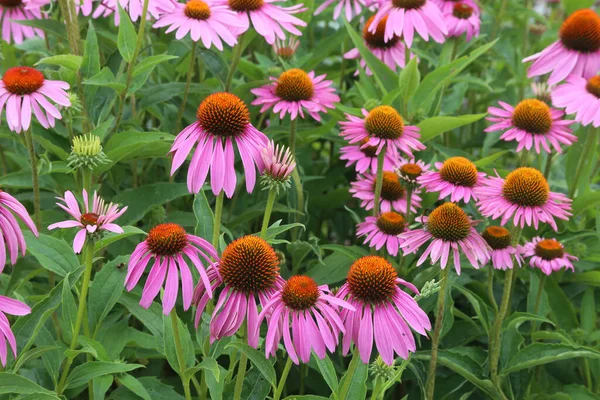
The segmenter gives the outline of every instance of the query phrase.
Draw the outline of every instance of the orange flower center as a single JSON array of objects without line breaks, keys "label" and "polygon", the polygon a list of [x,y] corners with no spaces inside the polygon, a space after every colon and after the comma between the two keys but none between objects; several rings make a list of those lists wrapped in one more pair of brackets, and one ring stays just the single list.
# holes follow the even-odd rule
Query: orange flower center
[{"label": "orange flower center", "polygon": [[542,206],[548,201],[550,189],[548,184],[541,172],[536,169],[527,167],[522,167],[515,170],[508,175],[503,186],[503,196],[512,203],[522,206]]},{"label": "orange flower center", "polygon": [[403,119],[395,109],[389,106],[379,106],[370,111],[365,120],[365,128],[370,135],[383,139],[398,139],[403,133],[404,127],[404,123]]},{"label": "orange flower center", "polygon": [[202,128],[209,133],[213,135],[225,137],[237,136],[244,131],[250,120],[250,115],[247,107],[243,101],[238,97],[232,94],[224,92],[220,92],[209,95],[200,105],[197,111],[197,118]]},{"label": "orange flower center", "polygon": [[477,168],[471,161],[463,157],[451,157],[445,161],[440,171],[440,175],[442,179],[455,185],[472,187],[478,182]]},{"label": "orange flower center", "polygon": [[99,215],[95,213],[85,213],[81,215],[80,220],[80,221],[84,226],[93,225],[97,224],[98,218],[99,220]]},{"label": "orange flower center", "polygon": [[465,3],[456,3],[453,8],[453,15],[458,18],[461,19],[467,19],[471,17],[474,11],[472,7]]},{"label": "orange flower center", "polygon": [[350,268],[347,279],[350,291],[353,296],[365,302],[376,303],[387,301],[391,298],[395,291],[397,286],[396,280],[398,275],[391,264],[384,258],[377,256],[365,256],[355,261]]},{"label": "orange flower center", "polygon": [[527,132],[534,134],[545,134],[549,132],[552,124],[552,119],[549,106],[545,102],[535,99],[527,99],[520,102],[514,109],[512,120],[513,125]]},{"label": "orange flower center", "polygon": [[44,80],[44,75],[39,71],[33,68],[27,67],[14,67],[7,70],[3,76],[2,80],[7,90],[12,94],[23,95],[34,93],[43,86]]},{"label": "orange flower center", "polygon": [[210,8],[207,3],[201,0],[191,0],[186,3],[184,10],[184,13],[187,17],[198,20],[206,20],[210,17],[211,13]]},{"label": "orange flower center", "polygon": [[261,8],[264,4],[264,0],[229,0],[229,4],[230,8],[234,11],[241,12],[246,12],[255,11]]},{"label": "orange flower center", "polygon": [[563,45],[568,49],[586,53],[597,52],[600,48],[600,18],[597,13],[589,9],[583,9],[575,12],[568,17],[563,23],[559,31],[559,35]]},{"label": "orange flower center", "polygon": [[426,2],[426,0],[392,0],[392,5],[397,8],[412,9],[416,9],[422,7]]},{"label": "orange flower center", "polygon": [[287,101],[295,101],[308,100],[314,95],[314,86],[312,81],[306,72],[298,68],[294,68],[282,73],[279,78],[275,90],[275,94],[279,97]]},{"label": "orange flower center", "polygon": [[511,245],[511,237],[509,231],[505,228],[498,226],[491,226],[486,228],[482,234],[482,236],[493,250],[499,250],[507,248]]},{"label": "orange flower center", "polygon": [[564,256],[564,249],[562,245],[557,241],[553,239],[545,239],[536,244],[535,250],[535,254],[545,260],[550,261],[554,259],[559,258]]},{"label": "orange flower center", "polygon": [[305,276],[292,276],[287,281],[282,290],[282,301],[290,308],[296,310],[305,310],[313,307],[316,303],[320,295],[320,291],[316,283],[312,278]]},{"label": "orange flower center", "polygon": [[388,16],[383,17],[378,24],[375,32],[373,33],[369,31],[371,24],[375,17],[373,14],[368,20],[363,29],[363,38],[369,47],[376,48],[385,49],[394,47],[398,41],[399,37],[395,35],[387,42],[384,40],[385,32],[385,28]]},{"label": "orange flower center", "polygon": [[261,292],[272,287],[279,273],[279,259],[273,248],[264,240],[255,236],[244,236],[234,241],[226,247],[222,254],[220,262],[219,270],[223,279],[226,284],[239,291],[250,294]]},{"label": "orange flower center", "polygon": [[[403,197],[405,189],[400,182],[398,175],[393,172],[387,171],[383,171],[383,178],[381,194],[381,198],[385,200],[392,201],[398,200]],[[375,179],[373,189],[375,189],[376,183]]]},{"label": "orange flower center", "polygon": [[409,163],[402,165],[400,168],[400,173],[405,177],[414,180],[421,176],[423,172],[422,168],[417,164],[415,163]]},{"label": "orange flower center", "polygon": [[404,219],[402,215],[398,213],[390,211],[382,214],[377,218],[376,223],[377,227],[383,232],[389,235],[397,235],[403,232],[405,228],[406,224]]},{"label": "orange flower center", "polygon": [[436,238],[452,242],[457,242],[464,239],[468,236],[471,229],[470,220],[464,211],[454,203],[445,203],[432,211],[429,216],[426,225],[427,230]]},{"label": "orange flower center", "polygon": [[599,98],[600,98],[600,74],[589,79],[586,85],[586,90],[590,93]]},{"label": "orange flower center", "polygon": [[173,223],[162,223],[151,229],[146,239],[146,244],[152,253],[161,256],[166,256],[178,254],[185,248],[188,243],[187,234],[184,228],[177,224]]}]

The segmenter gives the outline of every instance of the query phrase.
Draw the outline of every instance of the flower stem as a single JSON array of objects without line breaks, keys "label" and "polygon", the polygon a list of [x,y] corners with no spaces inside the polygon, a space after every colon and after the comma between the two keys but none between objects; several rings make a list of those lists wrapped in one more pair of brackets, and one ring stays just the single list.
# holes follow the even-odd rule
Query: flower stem
[{"label": "flower stem", "polygon": [[577,191],[579,185],[579,181],[584,168],[590,163],[590,159],[594,154],[597,148],[597,135],[600,128],[595,128],[590,125],[584,146],[582,150],[582,154],[579,160],[574,180],[573,180],[571,188],[569,192],[569,197],[573,199],[573,197]]},{"label": "flower stem", "polygon": [[38,230],[40,232],[42,223],[41,219],[40,206],[40,191],[38,174],[37,159],[35,152],[31,127],[25,131],[25,136],[26,146],[28,150],[29,156],[32,172],[32,182],[34,197],[34,205],[35,223]]},{"label": "flower stem", "polygon": [[[94,251],[94,242],[86,237],[85,252],[85,267],[80,294],[78,309],[70,346],[70,350],[74,350],[77,346],[79,334],[83,323],[87,324],[87,321],[83,321],[86,314],[87,296],[91,277]],[[59,395],[63,393],[68,375],[70,367],[73,361],[73,357],[68,357],[63,368],[62,374],[56,391]]]},{"label": "flower stem", "polygon": [[288,356],[283,370],[273,397],[273,400],[279,400],[283,391],[289,373],[292,366],[292,361],[290,357]]},{"label": "flower stem", "polygon": [[221,191],[216,198],[214,218],[213,225],[212,244],[215,249],[218,249],[221,223],[223,207],[224,195],[224,191]]},{"label": "flower stem", "polygon": [[190,391],[189,382],[189,378],[187,381],[184,377],[185,367],[185,357],[182,346],[181,341],[179,329],[179,324],[175,308],[170,313],[171,325],[172,323],[173,336],[179,367],[179,373],[182,383],[184,389],[185,399],[190,400],[192,399]]},{"label": "flower stem", "polygon": [[498,311],[498,307],[494,296],[493,289],[494,273],[494,269],[491,265],[488,270],[487,290],[489,299],[496,314]]},{"label": "flower stem", "polygon": [[442,327],[443,327],[443,322],[445,302],[450,267],[448,266],[440,271],[440,289],[438,293],[437,305],[436,307],[437,311],[433,335],[432,338],[432,346],[431,357],[426,385],[426,400],[434,400],[434,395],[435,383],[438,351]]},{"label": "flower stem", "polygon": [[92,170],[85,166],[83,166],[81,170],[82,174],[82,177],[83,187],[88,193],[89,194],[91,193],[92,185]]},{"label": "flower stem", "polygon": [[[297,199],[297,211],[299,212],[294,215],[294,222],[298,222],[299,216],[304,210],[304,197],[302,183],[300,177],[299,170],[297,166],[292,173],[292,181],[294,185],[296,191]],[[297,160],[295,152],[296,148],[297,118],[290,120],[289,149],[294,159]],[[295,241],[297,238],[299,229],[292,229],[291,231],[292,241]]]},{"label": "flower stem", "polygon": [[384,163],[385,155],[387,148],[388,147],[384,146],[378,155],[377,162],[377,171],[375,185],[374,201],[373,212],[373,216],[378,217],[380,212],[380,205],[381,195],[383,180],[383,167]]},{"label": "flower stem", "polygon": [[270,220],[271,215],[277,194],[275,189],[271,188],[269,191],[267,202],[264,213],[261,231],[259,236],[263,239],[265,239]]},{"label": "flower stem", "polygon": [[225,92],[229,92],[231,88],[232,80],[242,55],[243,47],[243,41],[245,34],[241,34],[238,38],[238,42],[236,46],[235,46],[233,50],[231,63],[229,71],[226,79],[225,86]]},{"label": "flower stem", "polygon": [[409,184],[406,188],[406,211],[405,215],[406,219],[406,224],[407,226],[411,224],[411,217],[412,219],[411,213],[412,201],[413,187]]},{"label": "flower stem", "polygon": [[296,148],[296,143],[297,123],[297,119],[291,119],[290,122],[289,145],[289,149],[295,160],[296,158],[295,150]]},{"label": "flower stem", "polygon": [[553,157],[555,153],[552,152],[548,155],[544,171],[544,176],[547,180],[548,178],[550,173],[552,162]]},{"label": "flower stem", "polygon": [[240,400],[242,395],[243,383],[245,378],[247,362],[247,357],[245,353],[242,353],[240,357],[238,368],[238,373],[236,377],[235,387],[234,392],[234,400]]},{"label": "flower stem", "polygon": [[196,55],[197,42],[193,41],[191,49],[190,60],[187,74],[186,83],[179,112],[177,117],[176,128],[176,132],[179,132],[181,128],[183,115],[185,110],[186,105],[193,74]]},{"label": "flower stem", "polygon": [[[529,14],[523,14],[525,15],[524,19],[524,23],[522,36],[521,41],[522,46],[521,51],[521,58],[525,58],[528,50],[529,42]],[[526,79],[522,79],[519,89],[519,98],[522,99],[524,98],[525,88],[530,80]],[[531,0],[524,0],[524,5],[525,9],[531,8]],[[526,71],[525,67],[522,71]]]}]

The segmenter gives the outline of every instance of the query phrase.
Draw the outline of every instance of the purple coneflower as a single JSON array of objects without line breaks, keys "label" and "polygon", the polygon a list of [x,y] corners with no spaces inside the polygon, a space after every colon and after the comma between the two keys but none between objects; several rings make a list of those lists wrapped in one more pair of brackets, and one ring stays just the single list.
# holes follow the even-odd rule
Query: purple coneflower
[{"label": "purple coneflower", "polygon": [[487,174],[478,171],[476,166],[469,159],[462,157],[450,157],[442,163],[434,163],[438,171],[429,171],[417,178],[417,182],[428,192],[439,192],[439,200],[443,199],[449,196],[452,202],[464,201],[465,203],[469,202],[471,198],[478,200],[474,190],[482,184],[482,180]]},{"label": "purple coneflower", "polygon": [[466,34],[466,41],[469,42],[474,37],[478,37],[480,33],[480,27],[481,21],[478,6],[470,2],[462,1],[454,3],[451,13],[443,13],[447,25],[449,37],[457,37]]},{"label": "purple coneflower", "polygon": [[[354,164],[357,172],[361,174],[368,172],[376,174],[378,161],[377,152],[377,147],[371,146],[364,147],[362,146],[368,142],[368,139],[364,139],[360,142],[342,147],[340,150],[340,159],[348,161],[345,166],[348,167]],[[383,169],[390,171],[395,169],[398,165],[399,157],[395,148],[391,146],[386,153],[384,159]]]},{"label": "purple coneflower", "polygon": [[5,314],[20,316],[26,315],[31,313],[30,307],[20,301],[3,296],[0,296],[0,358],[3,367],[6,367],[7,361],[7,350],[6,341],[10,345],[15,361],[17,357],[17,346],[16,339],[11,329],[9,321]]},{"label": "purple coneflower", "polygon": [[569,254],[564,251],[564,247],[561,243],[554,239],[544,239],[540,237],[534,237],[531,242],[524,244],[525,251],[523,255],[526,257],[531,257],[529,261],[530,267],[539,268],[545,275],[549,275],[553,272],[561,270],[562,268],[569,269],[574,272],[574,267],[571,260],[578,260],[578,258]]},{"label": "purple coneflower", "polygon": [[[29,8],[27,3],[21,0],[3,0],[0,4],[0,26],[2,30],[2,39],[8,43],[21,44],[26,39],[37,37],[44,38],[44,32],[40,29],[27,26],[18,23],[18,21],[35,20],[42,19],[46,17],[42,12],[40,8]],[[38,5],[41,6],[49,4],[50,0],[45,0]]]},{"label": "purple coneflower", "polygon": [[429,171],[430,167],[430,164],[426,164],[421,160],[415,160],[414,158],[409,160],[401,159],[398,167],[396,171],[401,180],[407,185],[414,187],[419,186],[418,182],[418,178]]},{"label": "purple coneflower", "polygon": [[[381,197],[380,198],[380,212],[396,211],[405,214],[407,210],[407,202],[406,189],[402,184],[398,175],[394,172],[388,171],[383,172]],[[358,177],[357,181],[351,183],[350,194],[361,201],[361,205],[366,211],[374,208],[376,179],[376,175],[367,173]],[[413,194],[411,204],[411,212],[415,213],[417,209],[421,207],[421,198],[417,194]]]},{"label": "purple coneflower", "polygon": [[357,224],[357,237],[366,236],[363,242],[379,251],[384,245],[391,256],[397,256],[401,239],[397,236],[406,230],[406,222],[403,216],[395,212],[391,211],[382,213],[377,217],[371,216],[367,216],[364,222]]},{"label": "purple coneflower", "polygon": [[374,4],[380,3],[378,0],[326,0],[315,10],[314,15],[317,15],[321,13],[328,7],[335,2],[337,2],[336,6],[335,6],[333,15],[334,19],[338,19],[342,12],[347,20],[350,21],[356,16],[358,16],[362,11],[363,7],[370,7]]},{"label": "purple coneflower", "polygon": [[510,232],[506,228],[498,226],[489,226],[483,231],[482,236],[491,248],[490,255],[491,262],[494,269],[504,270],[511,269],[514,267],[513,256],[520,267],[524,261],[522,255],[524,251],[523,247],[519,245],[513,246],[511,244],[512,240]]},{"label": "purple coneflower", "polygon": [[37,237],[38,231],[26,209],[17,199],[0,189],[0,273],[2,273],[6,263],[7,249],[9,254],[12,266],[16,263],[20,249],[23,257],[26,253],[26,243],[21,229],[18,222],[13,213],[17,215],[33,233]]},{"label": "purple coneflower", "polygon": [[600,126],[600,75],[596,75],[588,79],[575,75],[570,75],[566,82],[554,88],[551,95],[553,104],[557,107],[564,108],[567,114],[575,114],[575,120],[585,126],[592,124],[596,128]]}]

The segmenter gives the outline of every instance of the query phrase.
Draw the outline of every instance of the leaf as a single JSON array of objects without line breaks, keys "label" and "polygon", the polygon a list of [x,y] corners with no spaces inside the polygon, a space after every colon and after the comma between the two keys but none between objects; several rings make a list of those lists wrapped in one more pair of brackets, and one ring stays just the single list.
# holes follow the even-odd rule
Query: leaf
[{"label": "leaf", "polygon": [[96,31],[93,24],[92,19],[89,19],[84,51],[84,53],[81,65],[81,73],[83,77],[88,78],[100,72],[101,68],[100,53]]},{"label": "leaf", "polygon": [[125,263],[129,260],[129,256],[120,256],[104,265],[102,269],[96,273],[89,291],[88,304],[88,313],[90,322],[93,329],[98,324],[102,322],[118,301],[124,289],[124,282],[127,270],[126,266],[118,267],[119,264]]},{"label": "leaf", "polygon": [[63,327],[67,327],[66,336],[70,340],[73,336],[74,329],[77,316],[77,308],[71,289],[68,285],[63,285],[62,289],[61,304],[61,318]]},{"label": "leaf", "polygon": [[580,9],[589,8],[593,7],[593,6],[595,2],[594,0],[562,0],[563,5],[565,9],[565,11],[567,15],[572,13]]},{"label": "leaf", "polygon": [[342,377],[340,381],[339,389],[335,397],[341,400],[364,400],[366,397],[367,388],[366,383],[368,372],[368,365],[364,364],[361,360],[357,350],[355,351],[347,371]]},{"label": "leaf", "polygon": [[175,345],[172,318],[176,319],[178,326],[179,335],[184,357],[183,363],[186,370],[195,364],[195,357],[193,343],[187,326],[178,318],[176,314],[172,315],[163,315],[163,330],[164,334],[163,339],[163,344],[164,352],[171,367],[175,371],[181,371]]},{"label": "leaf", "polygon": [[131,236],[138,235],[146,235],[146,232],[136,227],[132,226],[122,226],[124,232],[119,234],[110,232],[104,235],[102,239],[96,242],[94,249],[95,254],[109,245],[120,240]]},{"label": "leaf", "polygon": [[595,303],[594,288],[590,287],[584,292],[582,299],[580,315],[581,313],[581,326],[585,333],[590,334],[596,330],[597,317],[598,317],[595,307]]},{"label": "leaf", "polygon": [[75,388],[87,384],[89,380],[97,377],[112,374],[128,372],[139,368],[143,368],[145,366],[138,364],[129,364],[117,362],[95,361],[91,361],[74,368],[69,375],[67,381],[66,388]]},{"label": "leaf", "polygon": [[315,395],[292,395],[284,398],[284,400],[330,400],[328,399],[330,398],[321,396]]},{"label": "leaf", "polygon": [[149,56],[144,58],[142,61],[135,66],[132,73],[132,77],[135,77],[145,72],[150,72],[159,64],[172,59],[178,58],[177,56],[164,54]]},{"label": "leaf", "polygon": [[124,306],[153,334],[158,343],[163,343],[163,324],[162,311],[160,307],[157,303],[153,303],[148,309],[144,309],[138,304],[139,300],[139,296],[135,296],[134,294],[126,292],[119,298],[118,302]]},{"label": "leaf", "polygon": [[53,392],[42,387],[27,378],[13,374],[4,372],[0,372],[0,394],[8,394],[12,395],[17,394],[31,394],[54,395]]},{"label": "leaf", "polygon": [[42,267],[57,274],[62,277],[75,270],[80,266],[79,262],[73,251],[72,247],[63,240],[59,239],[40,233],[37,239],[30,231],[24,232],[27,245],[27,251],[36,258]]},{"label": "leaf", "polygon": [[545,281],[544,290],[548,296],[548,300],[556,320],[557,326],[568,331],[578,328],[579,324],[576,313],[572,304],[556,281],[556,277],[550,276]]},{"label": "leaf", "polygon": [[327,356],[322,360],[315,356],[315,360],[321,374],[321,375],[333,393],[336,393],[338,389],[338,380],[336,371],[334,366],[330,358]]},{"label": "leaf", "polygon": [[45,353],[49,351],[57,348],[57,346],[50,346],[46,346],[36,347],[27,351],[24,353],[20,354],[12,369],[12,373],[16,374],[18,370],[30,360],[34,360],[40,357]]},{"label": "leaf", "polygon": [[498,159],[512,152],[510,151],[512,150],[504,150],[495,153],[483,158],[476,161],[473,163],[479,168],[483,168],[488,166]]},{"label": "leaf", "polygon": [[594,207],[600,204],[600,192],[590,192],[577,196],[574,200],[572,204],[573,216],[579,215],[581,213],[591,207]]},{"label": "leaf", "polygon": [[483,113],[481,114],[463,115],[458,117],[446,116],[438,116],[427,119],[421,122],[417,125],[420,129],[421,141],[425,142],[434,138],[445,132],[452,130],[459,127],[473,123],[483,118],[488,114]]},{"label": "leaf", "polygon": [[14,22],[18,23],[18,24],[40,29],[48,33],[52,33],[57,36],[66,40],[67,36],[65,23],[58,20],[52,19],[32,19],[16,20],[15,18]]},{"label": "leaf", "polygon": [[416,91],[420,83],[420,72],[418,68],[417,60],[416,56],[410,60],[410,61],[406,67],[401,72],[399,76],[399,83],[398,88],[400,91],[401,99],[404,104],[407,104],[410,99]]},{"label": "leaf", "polygon": [[[266,241],[272,244],[278,244],[283,242],[276,239],[277,236],[291,229],[298,227],[305,229],[304,225],[300,223],[294,223],[281,225],[282,220],[279,220],[270,225],[265,236]],[[288,241],[282,241],[286,243]]]},{"label": "leaf", "polygon": [[541,316],[533,314],[522,312],[515,312],[508,318],[503,322],[503,331],[509,329],[513,327],[517,328],[523,323],[527,321],[534,321],[538,322],[547,323],[554,325],[554,323],[550,320]]},{"label": "leaf", "polygon": [[193,211],[196,218],[195,235],[208,240],[212,240],[214,217],[213,211],[209,204],[204,191],[202,190],[194,196]]},{"label": "leaf", "polygon": [[129,63],[133,61],[137,37],[133,23],[132,23],[128,13],[124,11],[120,4],[118,6],[118,11],[120,20],[118,33],[117,44],[119,52],[125,61]]},{"label": "leaf", "polygon": [[320,247],[323,250],[333,250],[333,253],[323,259],[323,264],[319,264],[308,270],[306,274],[321,284],[331,284],[339,282],[345,278],[352,263],[357,259],[368,254],[367,250],[358,246],[325,245]]},{"label": "leaf", "polygon": [[507,365],[501,372],[503,376],[520,370],[533,367],[544,364],[567,359],[583,357],[589,358],[600,359],[600,351],[591,348],[574,346],[573,345],[550,343],[534,343],[522,349],[510,359]]},{"label": "leaf", "polygon": [[203,370],[210,372],[213,376],[216,382],[220,382],[220,370],[219,365],[215,359],[211,357],[204,357],[201,363],[184,371],[183,375],[183,379],[189,381],[198,371]]},{"label": "leaf", "polygon": [[[184,400],[184,397],[175,391],[172,386],[166,384],[154,377],[148,376],[137,378],[138,380],[151,395],[152,400]],[[111,393],[108,399],[115,400],[139,400],[139,398],[134,395],[132,395],[128,388],[118,388]]]},{"label": "leaf", "polygon": [[106,172],[119,162],[133,159],[153,157],[164,157],[170,149],[172,140],[175,138],[168,133],[160,132],[123,131],[113,135],[107,143],[104,149],[106,155],[112,162],[103,164],[94,170],[99,173]]},{"label": "leaf", "polygon": [[97,73],[83,82],[84,85],[98,86],[103,87],[107,87],[113,89],[118,92],[122,92],[125,88],[125,84],[117,82],[117,81],[113,73],[108,67],[105,67]]},{"label": "leaf", "polygon": [[231,347],[235,348],[246,355],[250,361],[254,364],[269,383],[274,387],[276,384],[276,374],[272,364],[266,359],[263,353],[253,348],[242,342],[238,341],[233,341],[226,346],[226,348]]},{"label": "leaf", "polygon": [[82,62],[82,57],[80,56],[68,54],[61,54],[58,55],[47,57],[41,59],[34,65],[36,66],[41,64],[62,66],[69,69],[73,71],[78,71],[81,66]]},{"label": "leaf", "polygon": [[122,374],[116,377],[118,383],[125,387],[134,393],[138,396],[145,400],[152,400],[150,395],[144,386],[141,382],[131,375],[127,374]]}]

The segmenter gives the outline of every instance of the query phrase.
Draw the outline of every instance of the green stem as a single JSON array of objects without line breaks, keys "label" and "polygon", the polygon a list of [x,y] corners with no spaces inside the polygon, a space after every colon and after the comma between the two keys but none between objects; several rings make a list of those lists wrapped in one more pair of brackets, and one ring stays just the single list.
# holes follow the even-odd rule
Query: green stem
[{"label": "green stem", "polygon": [[196,55],[197,42],[193,41],[191,49],[190,60],[187,74],[186,83],[179,112],[177,117],[176,128],[176,132],[180,132],[182,120],[186,105],[193,74],[194,70],[194,66]]},{"label": "green stem", "polygon": [[440,289],[438,293],[437,305],[436,307],[437,311],[432,341],[431,359],[430,361],[427,381],[426,386],[426,400],[434,400],[434,394],[437,363],[438,351],[442,327],[443,327],[443,322],[445,302],[450,266],[448,266],[440,271]]},{"label": "green stem", "polygon": [[[292,180],[294,187],[296,191],[296,198],[297,202],[296,207],[298,212],[294,216],[294,222],[299,222],[299,217],[304,211],[304,197],[302,183],[299,173],[299,169],[297,166],[292,173]],[[288,143],[290,151],[294,159],[297,160],[296,155],[296,145],[297,123],[297,119],[293,119],[295,120],[290,120],[290,128],[289,139]],[[294,228],[291,231],[292,242],[296,240],[299,232],[299,228]]]},{"label": "green stem", "polygon": [[173,333],[173,337],[179,366],[179,373],[182,383],[186,400],[191,400],[191,396],[189,384],[189,380],[184,379],[185,365],[185,357],[181,341],[179,329],[179,324],[177,316],[175,309],[170,312],[170,316]]},{"label": "green stem", "polygon": [[243,47],[243,42],[245,34],[243,34],[238,37],[238,44],[234,47],[232,55],[232,59],[229,71],[226,79],[225,86],[225,92],[229,92],[231,88],[232,80],[242,55]]},{"label": "green stem", "polygon": [[25,136],[26,146],[28,150],[32,173],[32,182],[34,197],[34,204],[35,224],[39,232],[41,230],[42,220],[41,222],[40,203],[40,190],[38,174],[37,159],[35,152],[31,127],[25,131]]},{"label": "green stem", "polygon": [[589,164],[590,160],[597,148],[597,135],[600,128],[595,128],[590,125],[584,146],[582,150],[582,154],[577,167],[575,177],[573,183],[569,192],[569,197],[573,198],[577,191],[579,185],[579,181],[584,168]]},{"label": "green stem", "polygon": [[387,148],[388,147],[384,146],[378,155],[377,162],[377,171],[375,185],[374,201],[373,212],[373,217],[379,217],[380,207],[381,194],[383,182],[383,174],[384,172],[383,167],[384,163],[385,155]]},{"label": "green stem", "polygon": [[[74,350],[77,346],[79,334],[83,323],[87,323],[87,321],[83,321],[86,314],[87,300],[87,296],[91,277],[94,251],[94,242],[86,237],[86,243],[84,248],[85,254],[85,267],[80,294],[77,315],[70,346],[70,350]],[[56,391],[59,395],[63,393],[68,375],[70,367],[73,361],[74,357],[68,357],[63,368],[62,374]]]},{"label": "green stem", "polygon": [[406,205],[407,203],[405,217],[406,215],[406,222],[407,226],[411,224],[411,220],[412,216],[411,213],[412,201],[413,187],[409,184],[406,188]]},{"label": "green stem", "polygon": [[218,249],[221,223],[223,207],[224,195],[224,191],[221,191],[216,198],[214,218],[213,225],[212,244],[215,249]]},{"label": "green stem", "polygon": [[[448,64],[452,62],[456,56],[457,51],[459,42],[458,37],[455,37],[450,39],[452,43],[452,49],[450,57],[447,62]],[[435,111],[433,115],[435,116],[439,115],[441,108],[441,104],[446,91],[448,87],[447,83],[442,86],[442,87],[438,101]],[[446,141],[450,140],[449,139],[449,132],[445,132]]]},{"label": "green stem", "polygon": [[275,189],[271,188],[269,191],[267,202],[265,209],[264,214],[260,236],[263,239],[265,239],[270,220],[271,215],[277,194]]},{"label": "green stem", "polygon": [[498,307],[494,297],[493,288],[494,274],[494,270],[492,266],[490,266],[488,270],[487,290],[489,299],[496,314],[498,311]]},{"label": "green stem", "polygon": [[234,400],[240,400],[242,395],[243,383],[245,378],[247,362],[247,357],[245,353],[241,353],[238,369],[238,373],[236,377],[235,387],[234,392]]},{"label": "green stem", "polygon": [[[538,282],[538,289],[536,295],[533,312],[534,316],[538,314],[542,296],[544,290],[544,286],[546,278],[546,275],[542,273],[542,275]],[[537,323],[534,321],[532,321],[531,328],[531,335],[534,333],[537,327]]]},{"label": "green stem", "polygon": [[292,361],[290,357],[288,356],[283,370],[276,389],[273,398],[273,400],[279,400],[283,391],[289,373],[292,366]]},{"label": "green stem", "polygon": [[295,160],[296,158],[295,150],[296,148],[296,143],[297,123],[297,119],[294,119],[290,121],[289,145],[289,148],[291,153],[294,158]]},{"label": "green stem", "polygon": [[377,400],[379,397],[379,393],[381,390],[382,383],[382,379],[376,376],[374,385],[371,396],[371,400]]},{"label": "green stem", "polygon": [[82,174],[83,189],[84,188],[90,195],[92,188],[92,170],[91,170],[85,166],[83,166],[81,170]]},{"label": "green stem", "polygon": [[547,180],[548,178],[550,173],[552,162],[553,157],[555,153],[552,152],[548,155],[544,171],[544,176]]}]

